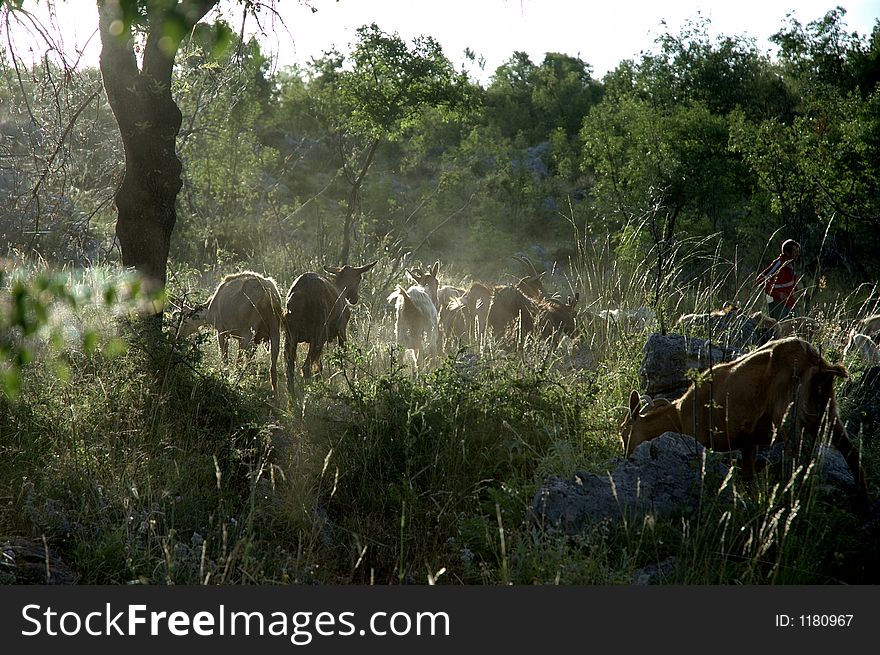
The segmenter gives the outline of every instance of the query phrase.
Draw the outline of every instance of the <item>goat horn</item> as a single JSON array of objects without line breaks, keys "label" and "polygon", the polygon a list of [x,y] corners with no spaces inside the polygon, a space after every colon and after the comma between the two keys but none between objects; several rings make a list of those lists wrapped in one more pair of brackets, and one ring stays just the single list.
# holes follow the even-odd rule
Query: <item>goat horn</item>
[{"label": "goat horn", "polygon": [[532,272],[535,277],[539,277],[544,274],[539,274],[536,269],[532,262],[525,256],[517,255],[513,258],[528,266]]}]

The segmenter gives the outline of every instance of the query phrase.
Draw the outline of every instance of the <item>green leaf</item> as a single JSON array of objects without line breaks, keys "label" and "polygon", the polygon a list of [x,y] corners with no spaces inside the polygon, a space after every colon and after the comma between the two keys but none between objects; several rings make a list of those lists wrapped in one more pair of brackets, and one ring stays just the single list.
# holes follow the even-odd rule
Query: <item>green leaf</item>
[{"label": "green leaf", "polygon": [[6,395],[11,399],[17,398],[21,385],[21,376],[20,372],[16,367],[5,371],[0,371],[0,383]]},{"label": "green leaf", "polygon": [[109,306],[114,305],[118,298],[118,292],[115,286],[109,285],[104,288],[103,294],[103,298],[105,305]]},{"label": "green leaf", "polygon": [[127,343],[122,339],[117,337],[110,340],[103,348],[103,353],[107,358],[112,358],[120,356],[126,353],[128,349]]},{"label": "green leaf", "polygon": [[209,54],[212,59],[218,60],[224,57],[229,51],[232,45],[234,33],[226,23],[222,22],[218,22],[214,27],[214,41],[211,46]]},{"label": "green leaf", "polygon": [[55,369],[56,376],[60,382],[65,383],[69,382],[71,378],[72,374],[71,367],[65,362],[60,360],[56,362]]},{"label": "green leaf", "polygon": [[97,331],[89,330],[83,336],[83,348],[85,353],[89,355],[93,354],[97,347],[99,339]]}]

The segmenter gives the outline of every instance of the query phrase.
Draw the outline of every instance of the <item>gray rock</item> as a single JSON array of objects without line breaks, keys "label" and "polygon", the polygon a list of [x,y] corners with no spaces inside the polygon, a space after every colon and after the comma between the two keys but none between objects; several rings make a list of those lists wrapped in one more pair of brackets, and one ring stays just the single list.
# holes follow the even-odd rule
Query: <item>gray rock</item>
[{"label": "gray rock", "polygon": [[729,471],[726,456],[713,454],[706,458],[705,480],[702,471],[705,448],[691,437],[668,432],[640,445],[629,459],[619,461],[614,470],[602,475],[579,471],[571,481],[552,476],[547,479],[533,499],[532,510],[535,517],[548,528],[573,536],[591,525],[605,521],[641,521],[648,517],[666,517],[680,513],[687,515],[698,514],[703,503],[732,502],[732,495],[727,488],[718,497],[718,487]]},{"label": "gray rock", "polygon": [[62,561],[53,549],[44,542],[40,543],[24,537],[13,536],[6,538],[0,538],[0,580],[3,584],[50,585],[66,585],[75,584],[80,577]]},{"label": "gray rock", "polygon": [[707,370],[710,366],[735,359],[743,353],[739,350],[731,347],[723,347],[705,340],[677,334],[663,335],[654,332],[649,337],[643,349],[643,357],[639,372],[644,392],[653,398],[662,397],[672,400],[684,394],[692,381],[685,375],[689,369]]},{"label": "gray rock", "polygon": [[859,377],[855,376],[839,388],[837,394],[841,408],[841,415],[851,436],[856,437],[861,433],[865,437],[880,434],[880,367],[871,367],[863,372]]},{"label": "gray rock", "polygon": [[[844,498],[856,492],[856,484],[854,476],[842,454],[835,448],[826,444],[820,444],[816,452],[818,459],[817,466],[815,491],[825,497],[837,497]],[[758,458],[759,464],[763,460],[767,466],[782,468],[785,448],[780,442],[771,447],[759,449]]]},{"label": "gray rock", "polygon": [[671,582],[670,577],[678,563],[677,557],[669,557],[664,560],[644,567],[634,571],[633,584],[638,585],[645,585],[666,583]]}]

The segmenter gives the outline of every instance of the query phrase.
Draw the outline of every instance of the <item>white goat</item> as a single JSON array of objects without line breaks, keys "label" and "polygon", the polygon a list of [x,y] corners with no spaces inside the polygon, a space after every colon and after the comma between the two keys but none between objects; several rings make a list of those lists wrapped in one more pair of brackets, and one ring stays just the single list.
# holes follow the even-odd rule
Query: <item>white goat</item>
[{"label": "white goat", "polygon": [[597,315],[611,325],[625,326],[637,330],[643,330],[649,328],[656,319],[656,315],[650,308],[642,306],[631,310],[619,309],[612,309],[597,311]]},{"label": "white goat", "polygon": [[405,289],[399,284],[394,292],[389,295],[388,302],[394,303],[396,312],[395,331],[396,341],[403,346],[406,352],[410,354],[417,369],[423,346],[427,343],[429,354],[436,354],[438,350],[438,314],[437,309],[428,291],[420,285],[414,285]]},{"label": "white goat", "polygon": [[871,315],[861,320],[859,324],[858,332],[872,338],[876,338],[880,333],[880,315]]},{"label": "white goat", "polygon": [[207,303],[196,308],[182,319],[179,334],[185,337],[194,333],[202,326],[210,325],[216,329],[219,349],[224,363],[228,363],[228,341],[231,336],[238,341],[237,363],[243,350],[254,352],[257,344],[268,343],[270,358],[270,380],[273,390],[277,390],[277,360],[280,348],[280,333],[283,307],[279,291],[274,280],[253,272],[247,271],[224,277]]},{"label": "white goat", "polygon": [[857,353],[860,358],[866,362],[868,366],[880,366],[880,345],[872,338],[865,334],[853,332],[850,336],[844,352],[844,358],[851,352]]}]

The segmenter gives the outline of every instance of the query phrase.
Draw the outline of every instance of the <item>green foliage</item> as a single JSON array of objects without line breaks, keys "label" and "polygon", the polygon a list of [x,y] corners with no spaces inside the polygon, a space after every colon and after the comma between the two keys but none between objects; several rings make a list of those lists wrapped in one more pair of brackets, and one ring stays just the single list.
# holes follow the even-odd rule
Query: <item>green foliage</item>
[{"label": "green foliage", "polygon": [[236,580],[236,565],[249,557],[243,545],[255,537],[252,520],[270,447],[261,427],[265,414],[260,398],[196,370],[198,362],[169,343],[143,340],[134,332],[125,334],[130,347],[127,356],[110,361],[99,352],[72,361],[69,380],[56,379],[48,367],[26,373],[18,399],[0,399],[0,431],[4,436],[4,456],[0,465],[0,489],[5,496],[18,498],[18,511],[0,518],[0,534],[44,534],[74,567],[82,584],[168,583],[204,583]]},{"label": "green foliage", "polygon": [[[580,442],[587,427],[584,409],[589,400],[590,388],[569,386],[548,371],[521,369],[512,362],[499,361],[491,368],[471,370],[451,358],[422,379],[413,379],[400,370],[358,379],[342,394],[332,430],[311,433],[312,445],[319,459],[324,452],[320,502],[333,523],[365,549],[356,576],[374,575],[377,580],[402,580],[409,575],[420,575],[425,565],[433,571],[450,566],[449,539],[473,551],[484,550],[468,534],[469,516],[493,522],[498,498],[512,493],[512,502],[505,502],[504,519],[518,522],[524,518],[524,500],[534,489],[535,465],[550,453],[555,444]],[[348,552],[349,538],[339,544],[342,557]]]},{"label": "green foliage", "polygon": [[[88,358],[100,353],[108,357],[118,356],[126,350],[124,342],[116,337],[101,335],[95,325],[90,323],[88,315],[97,312],[133,308],[140,295],[138,282],[122,278],[101,280],[101,272],[95,271],[78,280],[76,276],[57,273],[40,272],[32,275],[22,270],[14,270],[10,273],[0,270],[0,349],[0,387],[9,398],[16,398],[21,389],[23,370],[37,358],[37,351],[48,349],[50,354],[41,362],[63,380],[71,378],[69,349],[75,349]],[[85,315],[84,321],[70,321],[75,314]]]}]

